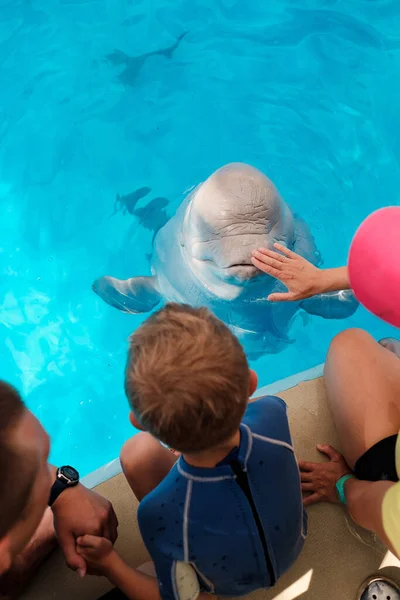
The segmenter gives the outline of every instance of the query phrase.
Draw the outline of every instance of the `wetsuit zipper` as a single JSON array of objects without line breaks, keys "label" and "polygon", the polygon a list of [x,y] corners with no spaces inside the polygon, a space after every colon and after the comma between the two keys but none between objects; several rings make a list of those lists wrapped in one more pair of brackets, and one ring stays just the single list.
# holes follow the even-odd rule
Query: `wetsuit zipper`
[{"label": "wetsuit zipper", "polygon": [[271,588],[276,584],[276,578],[271,558],[268,550],[267,543],[264,531],[251,491],[247,473],[242,468],[238,461],[231,461],[230,464],[233,471],[236,476],[236,481],[244,493],[252,511],[263,549],[265,558],[266,565],[270,580]]}]

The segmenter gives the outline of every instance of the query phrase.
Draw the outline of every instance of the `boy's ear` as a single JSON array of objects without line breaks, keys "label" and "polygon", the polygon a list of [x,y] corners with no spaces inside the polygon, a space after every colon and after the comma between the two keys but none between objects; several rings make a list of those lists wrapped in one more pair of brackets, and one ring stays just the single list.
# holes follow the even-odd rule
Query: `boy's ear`
[{"label": "boy's ear", "polygon": [[144,431],[144,429],[142,425],[141,425],[132,411],[130,411],[129,415],[129,419],[132,425],[137,429]]},{"label": "boy's ear", "polygon": [[258,385],[258,377],[256,373],[256,372],[251,369],[250,368],[249,388],[249,397],[250,397],[254,394],[257,389]]}]

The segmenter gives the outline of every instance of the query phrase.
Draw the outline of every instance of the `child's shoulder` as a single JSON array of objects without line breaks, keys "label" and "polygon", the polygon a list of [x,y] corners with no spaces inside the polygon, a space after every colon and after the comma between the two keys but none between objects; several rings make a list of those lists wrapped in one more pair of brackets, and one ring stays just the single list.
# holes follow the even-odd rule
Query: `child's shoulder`
[{"label": "child's shoulder", "polygon": [[254,433],[266,436],[276,437],[285,441],[290,437],[286,403],[280,398],[276,396],[263,396],[249,403],[243,418],[243,423],[249,427]]},{"label": "child's shoulder", "polygon": [[153,522],[155,518],[161,520],[176,518],[175,515],[182,513],[187,491],[187,481],[179,471],[176,463],[169,473],[164,478],[159,485],[143,498],[139,505],[138,512],[139,525],[149,519]]},{"label": "child's shoulder", "polygon": [[250,402],[249,403],[246,410],[245,415],[258,415],[263,416],[267,411],[270,415],[275,413],[279,415],[286,415],[287,410],[287,406],[283,399],[277,396],[269,395],[264,395]]}]

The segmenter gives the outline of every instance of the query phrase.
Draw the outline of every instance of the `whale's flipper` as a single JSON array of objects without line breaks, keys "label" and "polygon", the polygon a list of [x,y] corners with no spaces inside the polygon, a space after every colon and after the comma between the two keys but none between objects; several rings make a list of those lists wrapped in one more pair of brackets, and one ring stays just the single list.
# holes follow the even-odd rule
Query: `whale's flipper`
[{"label": "whale's flipper", "polygon": [[101,297],[106,302],[112,306],[124,312],[131,313],[142,313],[151,311],[161,300],[161,296],[157,290],[155,277],[136,277],[125,280],[120,280],[109,276],[105,276],[95,281],[92,286],[93,291]]},{"label": "whale's flipper", "polygon": [[303,301],[300,306],[309,314],[320,316],[327,319],[344,319],[354,314],[357,309],[359,304],[354,295],[350,290],[344,290],[342,291],[318,295]]}]

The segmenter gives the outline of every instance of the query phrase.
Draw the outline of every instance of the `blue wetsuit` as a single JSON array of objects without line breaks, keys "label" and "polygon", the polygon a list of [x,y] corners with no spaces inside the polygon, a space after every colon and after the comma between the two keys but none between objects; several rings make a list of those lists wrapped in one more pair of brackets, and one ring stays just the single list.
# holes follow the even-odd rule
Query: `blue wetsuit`
[{"label": "blue wetsuit", "polygon": [[138,517],[142,537],[155,564],[162,600],[189,600],[197,597],[198,592],[182,594],[179,583],[182,562],[191,565],[203,590],[223,596],[241,596],[259,588],[270,588],[282,574],[290,568],[301,552],[306,534],[307,517],[303,508],[299,472],[291,441],[285,403],[277,397],[264,397],[248,405],[240,428],[241,436],[240,445],[214,468],[199,468],[191,466],[181,457],[162,482],[140,503]]}]

